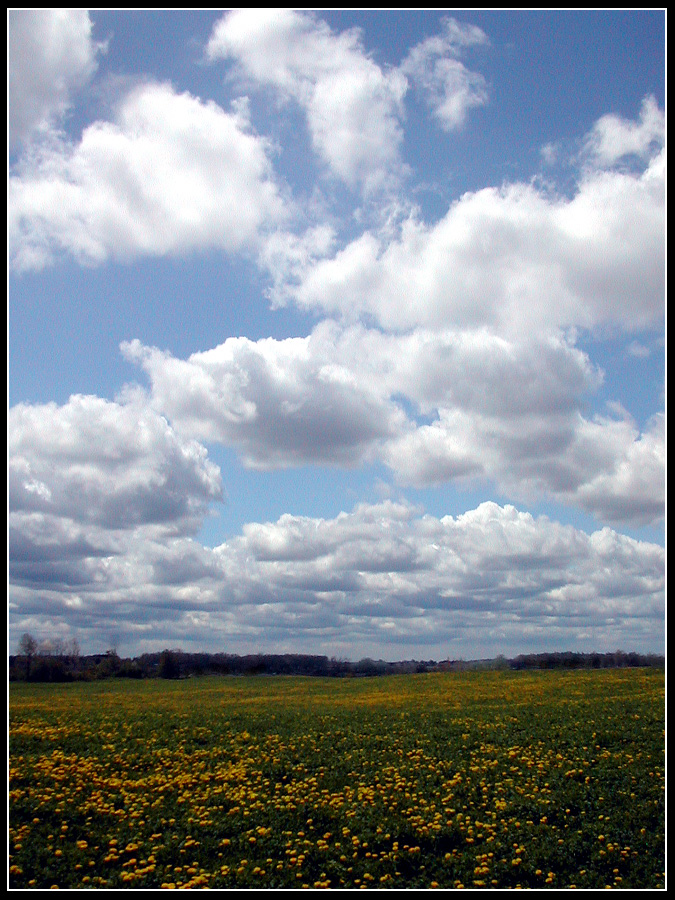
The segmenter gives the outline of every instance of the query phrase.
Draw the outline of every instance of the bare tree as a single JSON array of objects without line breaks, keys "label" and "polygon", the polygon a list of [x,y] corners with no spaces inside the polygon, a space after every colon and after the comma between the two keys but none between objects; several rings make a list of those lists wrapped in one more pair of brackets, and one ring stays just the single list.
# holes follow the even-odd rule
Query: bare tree
[{"label": "bare tree", "polygon": [[21,636],[18,647],[19,655],[26,657],[26,680],[29,680],[32,659],[38,653],[38,642],[31,634],[26,632]]}]

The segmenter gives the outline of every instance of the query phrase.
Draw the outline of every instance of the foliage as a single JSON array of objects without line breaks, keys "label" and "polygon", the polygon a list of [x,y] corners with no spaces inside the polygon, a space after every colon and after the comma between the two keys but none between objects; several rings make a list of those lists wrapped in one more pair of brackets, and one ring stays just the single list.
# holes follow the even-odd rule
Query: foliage
[{"label": "foliage", "polygon": [[[502,655],[494,659],[472,660],[406,660],[394,662],[365,658],[355,662],[318,655],[298,654],[252,654],[242,656],[224,653],[188,653],[178,649],[164,650],[160,653],[145,653],[134,659],[121,659],[113,648],[104,654],[82,656],[75,640],[69,646],[59,641],[46,641],[40,644],[28,634],[21,638],[18,656],[10,656],[9,665],[10,680],[52,681],[57,680],[91,680],[113,677],[145,678],[152,677],[174,678],[195,675],[296,675],[334,677],[368,677],[384,675],[447,671],[518,669],[600,668],[629,667],[665,667],[665,657],[654,654],[638,654],[633,652],[593,653],[555,652],[521,655],[509,661]],[[31,667],[31,659],[40,658],[40,665]]]},{"label": "foliage", "polygon": [[180,673],[179,665],[175,656],[171,651],[166,650],[161,653],[158,670],[158,674],[160,678],[169,679],[173,679],[179,677]]},{"label": "foliage", "polygon": [[207,887],[218,888],[372,887],[384,888],[473,887],[663,888],[665,861],[664,816],[665,721],[664,672],[652,669],[552,671],[493,671],[391,676],[376,679],[216,678],[10,685],[10,887]]}]

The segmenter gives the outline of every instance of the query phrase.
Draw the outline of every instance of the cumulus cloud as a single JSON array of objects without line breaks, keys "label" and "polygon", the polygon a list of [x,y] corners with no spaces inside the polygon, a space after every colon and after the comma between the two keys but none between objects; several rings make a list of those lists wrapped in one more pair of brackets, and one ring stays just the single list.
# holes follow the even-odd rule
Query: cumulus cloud
[{"label": "cumulus cloud", "polygon": [[255,342],[245,338],[231,338],[212,350],[194,354],[185,362],[157,349],[145,347],[136,341],[121,345],[126,358],[141,364],[152,382],[152,403],[167,414],[178,429],[201,438],[236,446],[246,464],[260,469],[312,463],[355,465],[371,457],[377,445],[397,431],[404,414],[338,361],[325,331],[320,329],[308,338],[266,339]]},{"label": "cumulus cloud", "polygon": [[329,257],[310,262],[288,292],[301,307],[351,319],[371,315],[383,328],[403,330],[421,325],[435,328],[488,326],[507,334],[542,329],[612,325],[635,330],[660,324],[664,314],[665,257],[665,157],[661,151],[641,173],[597,172],[586,174],[572,198],[553,196],[533,185],[519,183],[467,193],[454,203],[440,221],[427,225],[414,216],[405,220],[396,239],[387,242],[368,230]]},{"label": "cumulus cloud", "polygon": [[607,522],[651,522],[663,517],[665,468],[663,429],[657,423],[642,435],[627,419],[587,418],[581,413],[585,402],[602,382],[602,372],[562,334],[501,338],[487,329],[434,331],[421,329],[398,335],[358,326],[345,328],[325,321],[306,338],[251,341],[241,337],[183,360],[135,341],[121,346],[125,357],[141,366],[151,380],[150,404],[168,416],[179,433],[235,447],[246,466],[265,469],[315,463],[348,466],[374,461],[385,462],[402,485],[431,486],[449,481],[490,480],[505,494],[523,499],[555,498],[588,510]]},{"label": "cumulus cloud", "polygon": [[[311,650],[331,654],[396,656],[399,642],[440,657],[466,654],[466,648],[475,648],[479,656],[511,651],[523,629],[529,629],[534,645],[546,645],[553,634],[568,646],[576,646],[590,627],[597,637],[592,649],[610,649],[630,635],[631,647],[643,630],[647,641],[659,636],[664,611],[664,548],[631,540],[606,528],[592,535],[507,507],[488,502],[459,516],[431,517],[403,502],[387,501],[376,505],[362,504],[329,520],[285,515],[275,522],[247,524],[240,535],[211,550],[183,537],[162,545],[145,538],[128,541],[123,565],[119,555],[102,561],[92,552],[78,585],[62,583],[45,572],[42,608],[36,608],[18,573],[11,587],[17,622],[44,621],[62,614],[68,602],[70,616],[85,633],[109,634],[121,609],[125,611],[122,639],[138,651],[184,642],[188,633],[199,649],[252,651]],[[77,535],[64,535],[64,554]],[[32,577],[39,580],[39,569],[32,569]]]},{"label": "cumulus cloud", "polygon": [[[76,522],[72,519],[53,514],[24,509],[10,511],[8,519],[9,579],[12,584],[36,589],[73,590],[84,589],[91,590],[101,583],[101,576],[110,558],[119,554],[121,550],[120,540],[102,528]],[[13,477],[10,463],[10,479]]]},{"label": "cumulus cloud", "polygon": [[359,325],[347,327],[325,323],[315,329],[314,334],[321,337],[326,356],[331,353],[353,372],[360,372],[363,380],[379,391],[392,395],[404,395],[418,405],[423,414],[430,414],[440,407],[457,407],[472,413],[497,416],[506,420],[523,415],[567,414],[576,410],[582,397],[600,386],[602,375],[585,354],[561,333],[501,336],[486,328],[413,329],[404,333],[389,333]]},{"label": "cumulus cloud", "polygon": [[577,412],[568,416],[535,414],[513,418],[474,414],[461,409],[440,408],[434,423],[417,426],[388,444],[384,459],[402,483],[423,486],[437,485],[453,479],[484,478],[494,482],[501,493],[524,500],[551,498],[591,513],[600,521],[627,525],[655,524],[663,519],[665,512],[665,440],[662,415],[658,415],[642,434],[632,422],[599,416],[589,420]]},{"label": "cumulus cloud", "polygon": [[271,86],[283,96],[297,102],[305,112],[313,147],[332,173],[352,188],[361,187],[367,194],[379,189],[401,173],[399,151],[403,136],[399,121],[407,85],[405,77],[397,69],[383,70],[366,54],[357,29],[336,34],[323,22],[310,13],[287,10],[255,10],[230,11],[215,25],[207,47],[207,58],[234,60],[246,77],[261,86]]},{"label": "cumulus cloud", "polygon": [[180,438],[163,418],[144,406],[140,397],[121,403],[88,396],[73,396],[64,406],[20,404],[10,409],[8,423],[8,519],[9,609],[19,628],[51,636],[79,634],[83,647],[115,646],[121,632],[142,634],[148,626],[154,631],[181,616],[182,603],[193,605],[203,581],[222,575],[211,554],[188,537],[201,526],[212,502],[223,499],[220,470],[208,460],[205,449],[194,441]]},{"label": "cumulus cloud", "polygon": [[86,9],[8,10],[8,132],[10,146],[14,146],[36,133],[45,133],[58,124],[69,107],[73,92],[82,87],[94,74],[97,64],[96,57],[102,46],[92,40],[92,24]]},{"label": "cumulus cloud", "polygon": [[585,478],[571,494],[564,496],[566,500],[589,510],[605,521],[642,524],[662,520],[665,513],[665,474],[666,456],[665,415],[660,413],[653,416],[642,434],[630,419],[615,420],[597,419],[590,423],[585,423],[577,442],[574,454],[585,466],[590,454],[596,455],[599,448],[605,449],[611,462]]},{"label": "cumulus cloud", "polygon": [[488,96],[487,84],[483,76],[467,69],[458,57],[469,47],[489,44],[487,37],[480,28],[460,23],[451,18],[444,19],[444,28],[441,34],[427,39],[414,47],[400,68],[425,95],[434,115],[443,130],[451,132],[462,126],[470,109],[486,104]]},{"label": "cumulus cloud", "polygon": [[210,502],[223,497],[219,469],[207,459],[206,449],[193,440],[180,438],[163,418],[139,402],[117,403],[90,396],[75,395],[63,407],[53,403],[41,405],[18,404],[10,409],[8,420],[8,480],[10,513],[41,523],[45,517],[94,526],[108,531],[132,529],[142,525],[162,526],[169,533],[191,531],[201,522]]},{"label": "cumulus cloud", "polygon": [[541,635],[558,627],[574,643],[576,630],[594,625],[599,630],[610,621],[647,618],[657,622],[663,607],[663,548],[633,541],[607,529],[592,535],[489,502],[460,516],[435,519],[404,503],[389,501],[375,505],[363,504],[330,520],[284,516],[275,523],[248,525],[241,536],[216,549],[228,566],[240,570],[245,559],[247,577],[238,582],[248,586],[238,602],[244,603],[249,591],[271,604],[279,627],[317,630],[328,647],[341,642],[340,631],[367,647],[376,648],[405,640],[409,645],[429,643],[442,652],[450,647],[481,645],[493,649],[510,644],[519,628],[530,626]]},{"label": "cumulus cloud", "polygon": [[114,122],[96,122],[85,129],[78,145],[51,145],[25,159],[9,181],[9,232],[10,262],[15,269],[41,268],[60,254],[70,254],[83,264],[98,264],[110,258],[124,260],[143,255],[177,254],[211,247],[236,252],[254,243],[260,230],[283,219],[284,207],[269,162],[266,142],[251,131],[245,108],[240,105],[229,114],[212,102],[203,102],[188,93],[178,93],[168,84],[147,83],[129,92],[119,105]]}]

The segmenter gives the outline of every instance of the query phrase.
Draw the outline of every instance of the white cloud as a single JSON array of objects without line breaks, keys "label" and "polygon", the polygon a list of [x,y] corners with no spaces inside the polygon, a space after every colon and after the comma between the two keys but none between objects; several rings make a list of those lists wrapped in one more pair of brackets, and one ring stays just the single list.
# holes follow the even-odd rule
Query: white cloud
[{"label": "white cloud", "polygon": [[666,461],[665,414],[656,414],[642,434],[628,418],[620,421],[600,419],[586,424],[579,438],[576,453],[585,465],[590,453],[598,453],[598,447],[607,446],[612,465],[601,467],[597,474],[586,478],[572,495],[564,498],[587,509],[605,521],[626,522],[641,524],[662,520],[665,513],[665,465]]},{"label": "white cloud", "polygon": [[59,123],[70,104],[71,95],[91,78],[96,68],[96,56],[101,47],[92,41],[92,25],[87,10],[81,9],[8,10],[8,129],[10,145],[18,144],[37,132],[46,132]]},{"label": "white cloud", "polygon": [[585,150],[597,165],[604,166],[611,166],[627,156],[635,156],[642,160],[647,160],[665,145],[665,116],[652,95],[644,99],[642,103],[639,122],[634,122],[613,114],[604,115],[595,125],[585,143]]},{"label": "white cloud", "polygon": [[[276,522],[248,524],[241,535],[210,551],[183,537],[160,545],[142,532],[124,536],[123,554],[100,556],[75,533],[49,531],[49,555],[39,529],[23,520],[23,549],[42,550],[44,567],[31,567],[29,586],[20,559],[13,559],[11,596],[17,630],[66,617],[83,642],[95,644],[115,633],[126,654],[194,641],[194,649],[276,652],[291,650],[332,655],[401,657],[400,645],[440,658],[520,652],[523,629],[528,629],[530,645],[574,647],[590,627],[595,635],[594,650],[613,650],[618,645],[634,649],[642,629],[649,649],[662,643],[665,551],[660,547],[631,540],[606,528],[592,535],[491,502],[456,517],[433,518],[403,503],[389,501],[374,505],[362,504],[329,520],[284,515]],[[74,550],[78,566],[67,566],[67,555]],[[41,589],[39,605],[29,587]],[[78,583],[67,580],[78,571]]]},{"label": "white cloud", "polygon": [[272,280],[272,285],[266,292],[273,306],[281,307],[293,297],[289,293],[302,277],[303,273],[319,259],[325,257],[333,250],[335,241],[335,231],[331,225],[325,223],[308,228],[303,234],[298,236],[288,231],[279,230],[269,234],[261,244],[258,256],[259,266],[268,273]]},{"label": "white cloud", "polygon": [[339,362],[321,329],[308,338],[250,340],[232,337],[213,350],[194,354],[186,361],[177,360],[167,353],[142,346],[137,340],[121,347],[127,358],[140,363],[152,381],[152,403],[171,418],[177,429],[203,439],[219,441],[236,447],[247,465],[261,469],[315,463],[354,466],[373,456],[378,445],[395,433],[404,417],[396,406],[380,395]]},{"label": "white cloud", "polygon": [[[289,630],[301,604],[306,627],[321,625],[328,631],[328,640],[352,640],[359,635],[364,645],[374,648],[399,639],[415,644],[430,641],[439,648],[451,642],[467,647],[477,642],[497,653],[500,639],[511,644],[518,629],[529,623],[541,636],[545,629],[560,627],[570,644],[577,629],[592,624],[601,629],[606,619],[658,616],[663,604],[663,550],[624,538],[607,529],[593,536],[489,502],[456,518],[422,516],[404,504],[388,502],[374,506],[363,504],[331,521],[285,516],[276,523],[247,526],[243,536],[218,549],[231,566],[236,559],[246,558],[251,591],[277,596],[277,626],[286,621]],[[614,567],[611,576],[606,575],[609,559]]]},{"label": "white cloud", "polygon": [[476,26],[464,25],[453,19],[445,19],[444,31],[439,35],[427,39],[414,47],[400,68],[425,94],[435,117],[444,130],[450,132],[456,130],[462,126],[470,109],[486,104],[488,98],[487,85],[483,76],[467,69],[458,57],[466,47],[488,44],[488,39],[484,32]]},{"label": "white cloud", "polygon": [[[52,637],[65,629],[67,635],[78,634],[91,651],[115,645],[121,632],[141,633],[149,619],[155,630],[180,617],[185,602],[197,601],[202,581],[222,576],[210,553],[186,537],[200,528],[212,502],[222,500],[221,475],[200,444],[179,437],[164,419],[145,406],[139,393],[127,402],[109,402],[93,396],[73,396],[64,406],[20,404],[10,409],[8,423],[8,537],[10,609],[22,618],[19,627]],[[165,585],[178,585],[173,592]]]},{"label": "white cloud", "polygon": [[207,459],[206,450],[194,440],[180,438],[163,418],[144,406],[140,400],[123,403],[109,402],[96,397],[75,395],[63,406],[18,404],[10,409],[8,423],[8,463],[9,511],[15,515],[70,521],[111,531],[146,526],[158,526],[170,533],[190,531],[199,526],[211,502],[223,497],[219,470]]},{"label": "white cloud", "polygon": [[205,103],[187,93],[178,94],[167,84],[144,84],[131,91],[121,102],[114,122],[98,122],[85,129],[78,146],[51,146],[25,161],[9,181],[9,225],[10,263],[19,270],[47,265],[59,253],[68,253],[84,264],[96,264],[111,258],[124,260],[140,255],[175,254],[214,247],[234,252],[254,243],[261,228],[280,221],[285,209],[273,178],[265,141],[253,134],[243,109],[227,113],[212,102]]},{"label": "white cloud", "polygon": [[404,334],[389,334],[359,326],[343,328],[325,323],[314,331],[322,334],[328,356],[331,341],[335,357],[375,389],[392,396],[402,394],[418,405],[424,416],[441,407],[455,407],[473,414],[492,415],[507,421],[521,416],[570,414],[576,410],[582,398],[600,385],[602,376],[585,355],[560,334],[536,334],[519,336],[500,336],[486,328],[433,330],[418,328]]},{"label": "white cloud", "polygon": [[402,101],[407,88],[406,78],[396,69],[384,71],[364,51],[358,31],[353,30],[335,34],[327,25],[308,13],[288,10],[236,10],[225,15],[214,27],[207,49],[209,59],[234,59],[248,78],[261,85],[274,87],[281,95],[294,100],[304,109],[314,148],[333,174],[353,188],[361,187],[367,194],[379,190],[402,173],[399,151],[403,136],[399,121],[402,113]]},{"label": "white cloud", "polygon": [[151,405],[168,417],[179,433],[234,447],[248,467],[271,468],[317,463],[352,466],[368,461],[384,461],[401,484],[424,486],[455,480],[490,479],[502,492],[526,500],[552,497],[592,512],[604,521],[656,522],[663,516],[665,461],[659,430],[642,435],[626,419],[586,419],[581,413],[588,396],[600,386],[602,375],[584,354],[560,334],[501,338],[486,330],[418,330],[397,336],[357,326],[346,328],[327,322],[317,326],[309,337],[279,340],[230,339],[218,347],[182,360],[136,341],[122,346],[126,358],[140,364],[151,381]]},{"label": "white cloud", "polygon": [[567,327],[619,326],[629,330],[659,325],[663,320],[665,284],[665,159],[663,153],[656,156],[642,173],[596,172],[586,175],[573,198],[555,197],[529,184],[514,184],[467,193],[454,203],[441,221],[428,225],[411,216],[403,223],[397,238],[386,242],[369,230],[330,256],[309,263],[286,292],[301,307],[353,319],[369,315],[386,329],[406,329],[414,327],[493,327],[505,335]]},{"label": "white cloud", "polygon": [[[654,524],[663,520],[665,509],[665,438],[662,415],[657,415],[642,433],[629,418],[586,417],[582,413],[586,392],[597,385],[595,372],[569,348],[560,347],[557,352],[539,342],[508,347],[512,357],[508,364],[498,358],[480,373],[480,354],[469,360],[465,381],[460,380],[454,406],[444,399],[438,403],[434,422],[417,425],[388,443],[384,458],[402,484],[432,485],[452,480],[489,479],[502,494],[527,501],[550,498],[593,514],[600,521],[616,524]],[[542,354],[538,366],[535,353]]]}]

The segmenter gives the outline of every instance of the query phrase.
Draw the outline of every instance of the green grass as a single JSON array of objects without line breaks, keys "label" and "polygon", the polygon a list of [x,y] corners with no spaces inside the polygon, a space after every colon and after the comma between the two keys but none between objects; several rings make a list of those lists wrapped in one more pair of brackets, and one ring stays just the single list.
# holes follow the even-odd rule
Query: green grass
[{"label": "green grass", "polygon": [[664,886],[665,689],[663,671],[637,669],[563,672],[476,672],[337,680],[297,678],[225,678],[54,685],[10,684],[10,887],[117,887],[200,886],[233,888],[360,887],[595,887],[652,888]]}]

